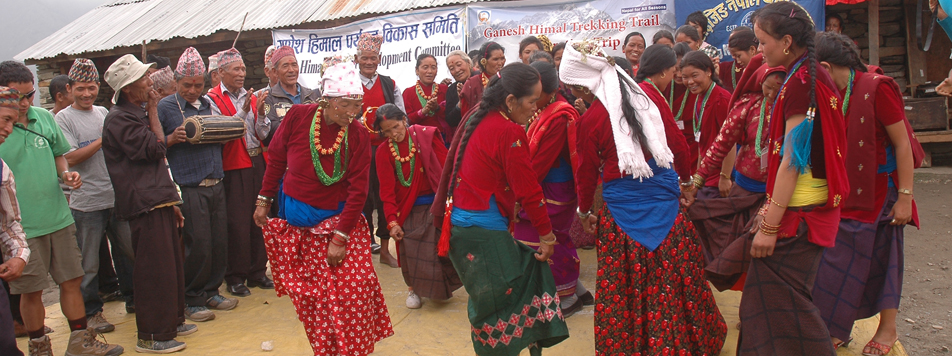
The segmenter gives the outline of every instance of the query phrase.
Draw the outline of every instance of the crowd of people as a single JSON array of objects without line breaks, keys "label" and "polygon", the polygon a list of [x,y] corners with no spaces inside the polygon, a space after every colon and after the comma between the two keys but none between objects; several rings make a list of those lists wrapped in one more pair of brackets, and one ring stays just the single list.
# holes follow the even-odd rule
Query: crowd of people
[{"label": "crowd of people", "polygon": [[[101,75],[90,59],[76,59],[67,75],[51,80],[52,112],[32,106],[33,76],[21,62],[0,63],[0,221],[4,261],[0,268],[0,354],[18,355],[14,332],[29,336],[29,355],[53,355],[41,295],[52,276],[71,331],[66,355],[119,355],[124,347],[100,341],[96,335],[116,330],[103,316],[102,286],[117,281],[129,313],[136,313],[137,352],[170,353],[186,348],[176,337],[191,334],[221,311],[236,309],[237,298],[252,294],[251,288],[270,289],[291,299],[315,355],[366,355],[394,331],[371,256],[379,253],[379,265],[400,268],[408,289],[406,308],[420,309],[425,300],[447,300],[462,286],[467,292],[472,345],[477,355],[537,355],[570,337],[565,318],[593,306],[596,355],[714,355],[722,351],[728,328],[710,289],[741,291],[738,355],[832,355],[851,344],[854,321],[880,314],[879,328],[863,349],[864,355],[886,355],[898,338],[895,322],[902,289],[903,226],[918,225],[911,172],[923,154],[904,115],[901,89],[878,68],[864,64],[853,40],[834,32],[818,32],[808,12],[792,1],[765,5],[753,15],[753,28],[736,27],[727,45],[734,61],[721,61],[721,52],[703,40],[710,30],[703,14],[693,12],[676,32],[658,31],[650,43],[637,31],[625,36],[622,58],[607,55],[598,41],[576,40],[553,44],[546,36],[527,37],[519,44],[519,63],[506,64],[505,47],[489,41],[471,54],[454,50],[442,63],[427,53],[416,58],[417,83],[406,90],[378,71],[383,36],[362,33],[354,56],[325,58],[320,89],[300,85],[298,62],[291,47],[268,48],[264,60],[270,86],[257,91],[244,88],[246,68],[240,52],[234,48],[211,55],[207,63],[194,47],[184,51],[173,68],[167,59],[122,56]],[[244,128],[244,135],[221,144],[190,141],[182,123],[194,116],[224,119]],[[581,283],[578,249],[595,247],[598,258],[594,293]],[[95,105],[101,78],[114,90],[111,109]],[[443,64],[453,78],[437,82]]]}]

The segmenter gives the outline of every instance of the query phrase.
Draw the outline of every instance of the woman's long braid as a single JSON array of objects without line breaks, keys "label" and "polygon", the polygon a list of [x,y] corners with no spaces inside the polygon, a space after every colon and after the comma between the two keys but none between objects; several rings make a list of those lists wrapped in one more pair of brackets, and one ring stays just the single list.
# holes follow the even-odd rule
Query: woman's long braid
[{"label": "woman's long braid", "polygon": [[618,77],[622,101],[622,111],[624,118],[623,118],[628,124],[631,130],[633,140],[640,144],[647,150],[647,140],[642,125],[637,117],[637,113],[632,103],[633,99],[630,94],[635,92],[633,86],[637,85],[627,80],[620,72]]}]

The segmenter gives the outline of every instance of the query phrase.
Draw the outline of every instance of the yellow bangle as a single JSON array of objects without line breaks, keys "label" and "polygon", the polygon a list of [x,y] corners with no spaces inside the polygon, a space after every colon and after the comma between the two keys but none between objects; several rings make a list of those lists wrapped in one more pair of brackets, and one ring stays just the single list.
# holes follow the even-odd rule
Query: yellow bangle
[{"label": "yellow bangle", "polygon": [[729,180],[732,178],[727,174],[723,172],[720,172],[720,176]]},{"label": "yellow bangle", "polygon": [[557,240],[555,239],[551,240],[547,240],[543,239],[540,236],[540,243],[551,246],[557,244]]},{"label": "yellow bangle", "polygon": [[787,206],[785,205],[783,205],[773,199],[771,198],[773,197],[768,196],[767,198],[769,202],[781,208],[787,208]]}]

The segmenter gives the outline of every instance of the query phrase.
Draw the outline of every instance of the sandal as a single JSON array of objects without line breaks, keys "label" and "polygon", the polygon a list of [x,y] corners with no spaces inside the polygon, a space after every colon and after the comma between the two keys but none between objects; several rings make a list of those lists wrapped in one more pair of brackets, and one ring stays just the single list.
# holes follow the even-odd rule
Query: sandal
[{"label": "sandal", "polygon": [[871,340],[866,345],[863,350],[863,356],[883,356],[889,354],[895,342],[891,345],[888,346],[875,341]]},{"label": "sandal", "polygon": [[852,336],[847,340],[841,340],[838,342],[834,343],[834,350],[837,350],[842,347],[847,349],[853,340]]}]

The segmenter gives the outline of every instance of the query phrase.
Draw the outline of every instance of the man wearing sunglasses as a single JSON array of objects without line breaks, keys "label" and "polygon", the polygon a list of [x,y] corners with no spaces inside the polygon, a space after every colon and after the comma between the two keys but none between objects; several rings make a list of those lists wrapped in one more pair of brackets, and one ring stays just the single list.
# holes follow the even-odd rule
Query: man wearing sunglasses
[{"label": "man wearing sunglasses", "polygon": [[79,173],[70,171],[65,155],[72,148],[49,112],[31,105],[35,91],[33,75],[23,63],[12,61],[0,62],[0,86],[11,87],[24,94],[20,96],[18,118],[13,131],[0,148],[0,156],[19,179],[18,190],[21,197],[31,197],[19,201],[23,228],[32,253],[22,277],[10,282],[11,294],[21,294],[20,309],[29,338],[30,354],[51,355],[51,342],[44,329],[45,309],[42,299],[43,290],[49,287],[49,276],[60,288],[60,301],[62,312],[68,321],[71,333],[66,353],[73,355],[118,355],[123,349],[116,345],[105,345],[96,339],[96,330],[88,327],[83,298],[80,288],[84,274],[81,253],[75,236],[76,228],[66,200],[59,186],[60,180],[75,191],[83,185]]}]

